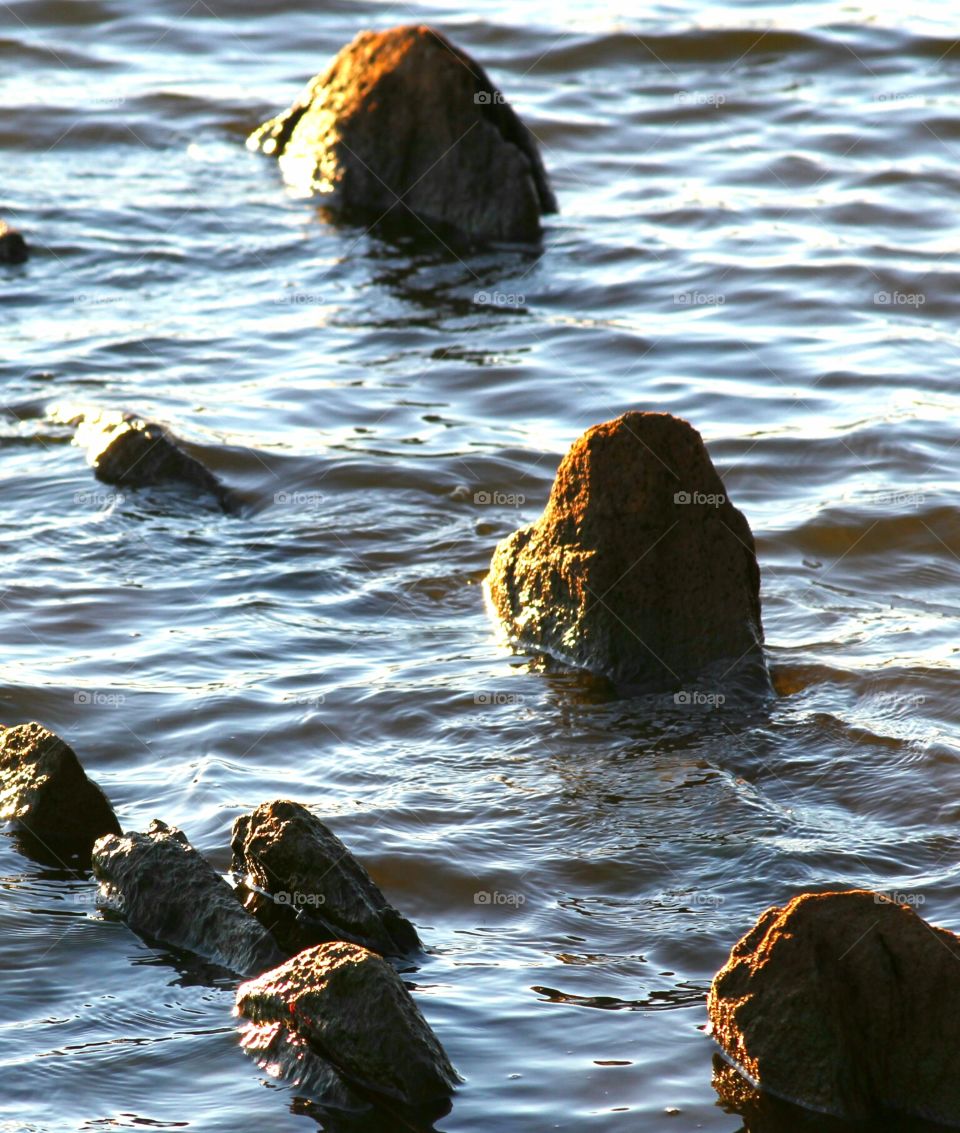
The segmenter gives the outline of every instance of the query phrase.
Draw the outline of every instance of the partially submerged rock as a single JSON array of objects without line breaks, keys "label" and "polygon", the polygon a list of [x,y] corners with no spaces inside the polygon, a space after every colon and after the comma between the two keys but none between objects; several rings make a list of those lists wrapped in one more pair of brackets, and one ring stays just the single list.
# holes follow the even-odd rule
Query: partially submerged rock
[{"label": "partially submerged rock", "polygon": [[129,488],[180,486],[212,496],[226,513],[237,511],[237,502],[232,493],[198,460],[186,452],[178,438],[164,426],[141,418],[131,413],[107,410],[91,412],[66,407],[53,409],[52,420],[74,425],[76,443],[86,449],[89,461],[98,479],[106,483]]},{"label": "partially submerged rock", "polygon": [[492,608],[512,642],[609,677],[619,685],[646,691],[677,690],[708,674],[717,682],[738,675],[765,683],[759,593],[760,578],[752,534],[744,516],[731,504],[699,434],[687,422],[666,413],[631,412],[587,430],[576,442],[560,464],[546,509],[540,519],[503,540],[495,550],[486,584]]},{"label": "partially submerged rock", "polygon": [[259,805],[251,814],[236,818],[232,833],[233,869],[244,878],[240,888],[247,906],[291,952],[329,940],[351,940],[379,953],[400,955],[419,949],[419,940],[413,926],[389,904],[366,870],[335,834],[303,805],[285,799]]},{"label": "partially submerged rock", "polygon": [[237,992],[236,1013],[250,1021],[242,1044],[263,1062],[277,1062],[290,1069],[292,1059],[283,1051],[291,1044],[305,1043],[349,1083],[406,1109],[444,1111],[459,1079],[440,1044],[420,1012],[398,974],[384,959],[360,946],[345,942],[331,942],[307,949],[282,966],[242,985]]},{"label": "partially submerged rock", "polygon": [[381,32],[365,31],[341,51],[324,73],[314,78],[292,108],[255,130],[247,145],[278,157],[287,181],[330,195],[330,203],[375,221],[413,218],[441,237],[478,242],[535,242],[540,236],[540,214],[557,211],[535,139],[474,59],[427,26],[404,26]]},{"label": "partially submerged rock", "polygon": [[889,1111],[953,1125],[960,1124],[960,936],[925,923],[912,909],[866,890],[799,895],[782,908],[771,907],[733,948],[729,960],[714,979],[708,1002],[711,1031],[728,1058],[744,1073],[753,1086],[810,1109],[848,1119],[867,1121]]},{"label": "partially submerged rock", "polygon": [[64,856],[78,856],[86,865],[94,843],[104,835],[120,833],[120,826],[109,802],[99,787],[88,779],[74,751],[60,738],[39,723],[33,722],[3,729],[0,735],[0,818],[11,822],[41,850],[46,850],[54,859]]},{"label": "partially submerged rock", "polygon": [[134,932],[194,953],[241,975],[256,974],[279,963],[283,957],[270,933],[244,909],[231,887],[189,843],[182,831],[155,820],[145,833],[130,832],[101,839],[93,849],[93,871],[100,883],[100,898],[106,908],[120,914]]},{"label": "partially submerged rock", "polygon": [[29,257],[28,245],[20,232],[12,228],[5,221],[0,221],[0,263],[13,264],[20,264],[26,262]]}]

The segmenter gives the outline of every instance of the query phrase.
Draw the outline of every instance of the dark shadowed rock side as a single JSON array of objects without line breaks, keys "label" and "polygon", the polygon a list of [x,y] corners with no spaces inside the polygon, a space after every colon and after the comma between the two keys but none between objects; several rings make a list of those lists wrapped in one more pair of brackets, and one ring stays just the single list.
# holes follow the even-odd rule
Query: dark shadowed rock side
[{"label": "dark shadowed rock side", "polygon": [[[764,912],[753,929],[734,946],[729,959],[714,980],[707,1004],[712,1034],[730,1060],[743,1071],[753,1086],[807,1108],[850,1120],[866,1121],[894,1112],[955,1126],[960,1120],[960,936],[928,924],[911,909],[872,892],[853,890],[800,896]],[[721,1079],[722,1099],[741,1109],[745,1098],[736,1096],[735,1083]]]},{"label": "dark shadowed rock side", "polygon": [[56,735],[37,722],[5,728],[0,735],[0,818],[14,823],[16,829],[27,837],[34,846],[54,859],[64,856],[79,857],[82,864],[89,864],[92,846],[101,836],[120,833],[120,826],[109,802],[99,787],[89,780],[73,750]]},{"label": "dark shadowed rock side", "polygon": [[288,1074],[300,1075],[297,1053],[303,1043],[347,1081],[405,1109],[444,1112],[459,1079],[442,1048],[396,971],[381,957],[357,945],[344,942],[331,942],[307,949],[282,966],[242,985],[237,992],[236,1013],[250,1022],[243,1035],[243,1046],[262,1063],[278,1063]]},{"label": "dark shadowed rock side", "polygon": [[86,450],[88,459],[98,479],[105,483],[128,488],[161,487],[168,486],[186,488],[212,497],[227,514],[239,511],[239,501],[229,489],[197,459],[187,453],[178,439],[166,427],[129,413],[108,410],[95,412],[75,411],[69,406],[51,411],[52,420],[76,427],[76,443]]},{"label": "dark shadowed rock side", "polygon": [[155,820],[145,833],[128,833],[103,838],[95,845],[92,857],[94,874],[100,882],[100,899],[105,907],[121,916],[133,931],[166,944],[192,952],[241,975],[253,975],[277,964],[284,958],[268,931],[244,909],[231,887],[187,840],[182,831]]},{"label": "dark shadowed rock side", "polygon": [[6,222],[0,221],[0,263],[11,264],[20,264],[26,262],[29,257],[29,251],[27,243],[21,233],[7,225]]},{"label": "dark shadowed rock side", "polygon": [[547,506],[540,519],[503,540],[495,550],[486,584],[493,610],[513,642],[611,678],[617,684],[638,691],[675,691],[707,674],[716,682],[738,675],[766,687],[759,594],[760,577],[750,525],[729,499],[698,432],[687,422],[668,414],[632,412],[590,429],[577,440],[559,466]]},{"label": "dark shadowed rock side", "polygon": [[286,112],[262,125],[248,140],[248,146],[278,157],[286,180],[298,187],[328,194],[333,205],[374,221],[416,219],[439,236],[479,243],[530,243],[540,239],[540,215],[557,209],[534,138],[478,64],[439,33],[426,26],[405,26],[382,32],[363,32],[337,55],[328,69],[312,80],[299,100]]},{"label": "dark shadowed rock side", "polygon": [[262,805],[235,820],[232,831],[233,871],[244,876],[238,889],[247,908],[271,929],[282,945],[291,952],[329,940],[351,940],[379,953],[400,955],[418,950],[421,945],[414,927],[389,904],[366,870],[329,828],[301,804],[284,799]]}]

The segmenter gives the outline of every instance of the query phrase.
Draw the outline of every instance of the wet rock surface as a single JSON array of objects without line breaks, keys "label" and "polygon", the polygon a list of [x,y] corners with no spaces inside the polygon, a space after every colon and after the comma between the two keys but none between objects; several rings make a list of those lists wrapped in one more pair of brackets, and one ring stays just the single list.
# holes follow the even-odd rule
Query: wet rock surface
[{"label": "wet rock surface", "polygon": [[[960,1077],[957,1073],[960,1037],[960,936],[925,923],[912,909],[866,890],[799,895],[782,908],[771,907],[733,948],[729,960],[714,979],[707,1004],[712,1033],[729,1059],[746,1074],[751,1086],[804,1107],[849,1120],[864,1121],[899,1114],[948,1125],[960,1124]],[[743,1109],[746,1096],[736,1097],[737,1081],[721,1075],[722,1099]]]},{"label": "wet rock surface", "polygon": [[29,257],[29,248],[24,238],[20,232],[12,228],[5,221],[0,221],[0,263],[9,264],[20,264],[26,262]]},{"label": "wet rock surface", "polygon": [[351,940],[379,953],[400,955],[418,950],[420,943],[415,928],[387,901],[366,870],[336,835],[303,805],[287,800],[277,800],[260,806],[235,820],[232,833],[233,871],[245,877],[240,887],[246,907],[271,928],[279,941],[290,953],[329,940]]},{"label": "wet rock surface", "polygon": [[121,828],[109,802],[100,788],[88,779],[74,751],[60,738],[39,723],[31,722],[3,729],[0,735],[0,819],[8,821],[38,849],[55,860],[63,856],[80,857],[82,865],[89,863],[92,846],[101,836],[119,833]]},{"label": "wet rock surface", "polygon": [[420,1113],[445,1112],[459,1077],[396,971],[381,957],[357,945],[344,942],[330,942],[306,950],[278,968],[242,985],[237,992],[236,1013],[249,1021],[243,1040],[245,1048],[262,1060],[278,1059],[292,1069],[291,1058],[282,1051],[303,1042],[350,1084],[406,1109]]},{"label": "wet rock surface", "polygon": [[104,906],[122,917],[134,932],[172,946],[192,952],[243,976],[255,974],[279,963],[283,957],[270,933],[245,910],[230,886],[188,841],[182,831],[155,820],[145,833],[127,833],[103,838],[95,845],[92,857],[94,874],[100,883],[100,897]]},{"label": "wet rock surface", "polygon": [[105,483],[128,488],[161,487],[180,487],[211,496],[227,514],[239,511],[239,501],[229,489],[197,459],[187,452],[178,438],[163,425],[145,420],[134,414],[113,411],[91,412],[75,411],[67,407],[54,409],[51,414],[54,421],[73,425],[76,429],[76,443],[83,447],[98,479]]},{"label": "wet rock surface", "polygon": [[475,60],[427,26],[405,26],[381,32],[363,32],[340,52],[326,71],[314,79],[291,109],[259,127],[247,144],[279,158],[285,178],[298,186],[330,194],[333,205],[364,218],[378,222],[416,220],[440,238],[478,242],[534,242],[540,237],[540,216],[557,209],[534,138]]},{"label": "wet rock surface", "polygon": [[766,689],[759,595],[760,577],[752,534],[744,516],[730,502],[699,434],[685,421],[668,414],[632,412],[587,430],[576,442],[560,464],[545,511],[539,520],[504,539],[495,549],[486,585],[493,611],[514,644],[541,652],[603,675],[633,691],[674,691],[699,681],[727,682],[737,678]]}]

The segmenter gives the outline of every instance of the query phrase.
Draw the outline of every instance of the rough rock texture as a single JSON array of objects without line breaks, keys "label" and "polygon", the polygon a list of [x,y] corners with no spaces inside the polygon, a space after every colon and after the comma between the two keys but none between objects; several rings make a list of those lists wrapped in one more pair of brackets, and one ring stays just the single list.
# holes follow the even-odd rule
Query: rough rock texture
[{"label": "rough rock texture", "polygon": [[611,678],[617,684],[648,691],[679,689],[708,671],[714,680],[755,673],[764,683],[758,568],[749,524],[729,500],[699,434],[687,422],[667,414],[632,412],[588,430],[576,442],[560,464],[547,506],[540,519],[503,540],[495,550],[486,584],[492,607],[513,642],[551,655]]},{"label": "rough rock texture", "polygon": [[288,1040],[290,1028],[346,1080],[405,1107],[419,1109],[445,1105],[459,1078],[396,971],[384,959],[360,946],[344,942],[331,942],[307,949],[282,966],[242,985],[238,991],[236,1013],[252,1022],[244,1037],[244,1046],[264,1058]]},{"label": "rough rock texture", "polygon": [[295,185],[330,194],[332,203],[375,220],[415,217],[441,237],[458,237],[479,243],[536,241],[540,234],[540,215],[557,210],[534,138],[478,64],[439,33],[426,26],[407,26],[381,32],[363,32],[338,54],[326,72],[314,78],[292,108],[258,128],[247,144],[279,157],[284,176]]},{"label": "rough rock texture", "polygon": [[384,897],[365,869],[329,828],[301,804],[284,799],[262,805],[235,820],[232,833],[233,870],[246,876],[241,887],[246,905],[291,952],[328,940],[351,940],[379,953],[400,955],[419,949],[420,943],[414,928]]},{"label": "rough rock texture", "polygon": [[155,820],[145,833],[129,833],[102,838],[93,849],[93,872],[101,883],[100,896],[103,904],[123,917],[134,932],[199,955],[242,975],[256,974],[279,963],[283,957],[271,935],[243,907],[231,887],[189,843],[182,831]]},{"label": "rough rock texture", "polygon": [[801,895],[782,908],[770,907],[732,951],[729,960],[714,979],[707,1004],[712,1032],[727,1056],[761,1089],[810,1109],[862,1121],[892,1111],[948,1124],[960,1124],[960,936],[927,924],[912,910],[866,890]]},{"label": "rough rock texture", "polygon": [[14,822],[17,829],[32,838],[37,845],[54,856],[76,855],[88,863],[93,845],[101,836],[120,833],[120,826],[109,802],[99,787],[89,780],[73,750],[56,735],[37,722],[5,728],[0,735],[0,818]]},{"label": "rough rock texture", "polygon": [[9,227],[6,222],[0,221],[0,263],[13,264],[21,264],[29,258],[29,249],[24,237],[16,230]]}]

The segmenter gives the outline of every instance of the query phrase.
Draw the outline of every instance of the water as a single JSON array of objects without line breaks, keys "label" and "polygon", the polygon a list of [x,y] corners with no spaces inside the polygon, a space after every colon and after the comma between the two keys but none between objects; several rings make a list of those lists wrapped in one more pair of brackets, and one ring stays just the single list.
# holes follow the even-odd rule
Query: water
[{"label": "water", "polygon": [[[19,408],[0,433],[4,722],[39,719],[68,739],[132,829],[162,816],[225,869],[230,822],[263,800],[286,795],[315,806],[420,930],[432,953],[410,983],[465,1081],[443,1131],[737,1131],[742,1121],[715,1104],[704,1001],[711,976],[763,908],[809,886],[864,885],[916,896],[929,920],[960,929],[957,646],[960,570],[956,366],[960,46],[941,6],[818,2],[654,5],[490,4],[479,17],[453,5],[340,2],[310,14],[291,4],[16,0],[0,10],[0,214],[24,229],[36,252],[26,268],[0,268],[2,403]],[[762,715],[675,706],[669,697],[618,701],[585,676],[541,668],[502,649],[483,608],[480,584],[496,540],[540,513],[560,456],[585,427],[631,408],[667,409],[693,421],[757,536],[769,657],[780,696]],[[89,882],[34,863],[0,838],[3,1067],[0,1130],[316,1128],[307,1101],[257,1069],[238,1047],[230,981],[149,946],[95,914]],[[390,246],[286,193],[273,162],[244,150],[245,133],[276,111],[360,28],[431,21],[479,58],[538,135],[560,204],[539,257],[489,253],[459,260]],[[113,493],[95,481],[69,436],[21,407],[74,402],[161,418],[248,501],[241,519],[173,493]]]}]

